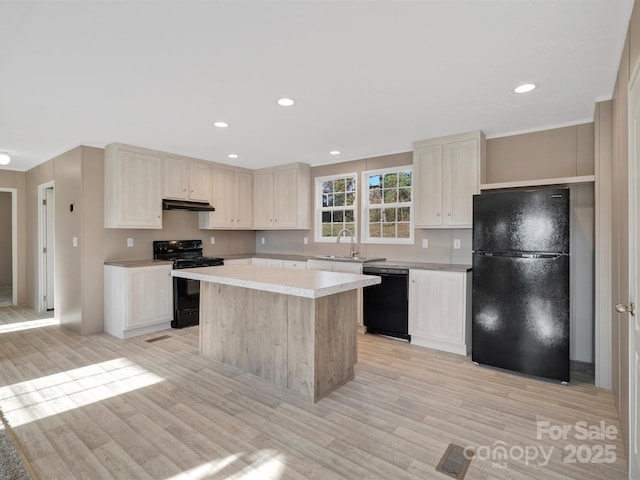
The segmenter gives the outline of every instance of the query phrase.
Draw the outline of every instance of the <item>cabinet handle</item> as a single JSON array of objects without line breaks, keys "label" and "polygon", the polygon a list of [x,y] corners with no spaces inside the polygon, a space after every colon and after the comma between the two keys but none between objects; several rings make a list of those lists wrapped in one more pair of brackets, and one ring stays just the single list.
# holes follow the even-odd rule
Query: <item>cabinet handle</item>
[{"label": "cabinet handle", "polygon": [[449,218],[451,215],[451,213],[448,213]]},{"label": "cabinet handle", "polygon": [[437,213],[438,218],[441,214],[439,213]]},{"label": "cabinet handle", "polygon": [[279,220],[275,219],[275,223],[276,222]]}]

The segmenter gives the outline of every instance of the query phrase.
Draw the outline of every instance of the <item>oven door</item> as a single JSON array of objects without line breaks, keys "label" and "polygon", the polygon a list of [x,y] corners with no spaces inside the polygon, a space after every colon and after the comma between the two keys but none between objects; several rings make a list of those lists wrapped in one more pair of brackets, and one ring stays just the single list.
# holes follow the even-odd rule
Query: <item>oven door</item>
[{"label": "oven door", "polygon": [[174,319],[171,324],[173,328],[181,328],[199,324],[199,309],[200,287],[200,282],[196,280],[174,277]]}]

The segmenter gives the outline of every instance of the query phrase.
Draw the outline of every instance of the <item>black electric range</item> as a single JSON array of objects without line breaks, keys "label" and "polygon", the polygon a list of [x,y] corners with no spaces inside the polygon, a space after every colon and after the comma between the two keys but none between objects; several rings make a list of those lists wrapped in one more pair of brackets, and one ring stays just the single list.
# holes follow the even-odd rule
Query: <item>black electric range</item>
[{"label": "black electric range", "polygon": [[[218,266],[223,265],[224,261],[220,258],[203,256],[203,244],[201,240],[179,240],[175,241],[153,241],[153,248],[154,259],[173,261],[173,269],[179,269]],[[171,324],[172,328],[181,328],[199,324],[199,305],[200,281],[175,277],[173,281],[173,293],[174,315]]]}]

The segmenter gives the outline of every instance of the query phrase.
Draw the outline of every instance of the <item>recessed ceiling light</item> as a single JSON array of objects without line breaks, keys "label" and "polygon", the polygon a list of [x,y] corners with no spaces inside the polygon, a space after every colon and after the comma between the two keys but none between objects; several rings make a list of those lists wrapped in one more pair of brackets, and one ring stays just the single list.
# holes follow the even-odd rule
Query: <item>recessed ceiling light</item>
[{"label": "recessed ceiling light", "polygon": [[0,165],[7,165],[10,163],[11,159],[11,158],[8,153],[3,153],[5,152],[1,153],[0,154]]},{"label": "recessed ceiling light", "polygon": [[529,84],[523,84],[515,88],[514,91],[516,93],[525,93],[529,92],[533,90],[537,87],[535,84],[531,84],[527,83]]},{"label": "recessed ceiling light", "polygon": [[281,106],[288,107],[294,105],[295,101],[289,98],[282,98],[277,101],[277,103]]},{"label": "recessed ceiling light", "polygon": [[214,123],[214,126],[221,128],[225,128],[229,126],[229,124],[225,122],[221,121],[218,121]]},{"label": "recessed ceiling light", "polygon": [[239,158],[238,157],[238,155],[236,154],[230,154],[229,153],[228,158],[235,159]]},{"label": "recessed ceiling light", "polygon": [[340,155],[341,153],[341,152],[337,150],[334,150],[329,152],[331,156],[332,155]]}]

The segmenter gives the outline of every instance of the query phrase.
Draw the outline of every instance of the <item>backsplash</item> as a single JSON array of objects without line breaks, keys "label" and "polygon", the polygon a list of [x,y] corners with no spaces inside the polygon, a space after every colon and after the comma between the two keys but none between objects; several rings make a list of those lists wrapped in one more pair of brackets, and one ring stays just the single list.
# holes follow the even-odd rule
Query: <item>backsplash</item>
[{"label": "backsplash", "polygon": [[[416,229],[413,245],[366,244],[356,243],[356,249],[361,257],[382,257],[393,260],[439,263],[462,264],[471,264],[472,229],[447,230],[428,230]],[[324,243],[317,243],[313,241],[313,231],[256,231],[256,243],[255,248],[257,253],[265,254],[330,255],[349,255],[349,238],[341,239],[340,245],[334,242]],[[461,249],[453,248],[454,239],[460,239]],[[428,239],[428,248],[422,248],[422,239]],[[303,244],[306,236],[308,240],[308,245]]]}]

